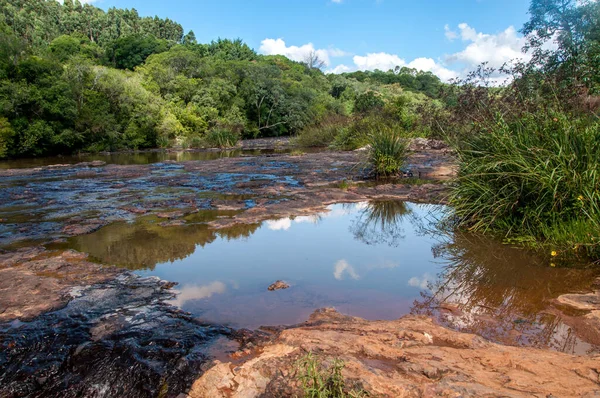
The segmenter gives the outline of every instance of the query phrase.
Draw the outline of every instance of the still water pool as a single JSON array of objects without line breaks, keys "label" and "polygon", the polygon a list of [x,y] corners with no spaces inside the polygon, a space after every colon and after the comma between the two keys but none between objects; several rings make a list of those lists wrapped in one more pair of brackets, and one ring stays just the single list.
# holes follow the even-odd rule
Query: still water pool
[{"label": "still water pool", "polygon": [[[185,225],[165,227],[152,217],[143,217],[134,222],[112,224],[90,235],[73,238],[70,247],[89,253],[97,260],[129,268],[144,276],[155,276],[178,283],[179,296],[173,303],[204,321],[239,328],[257,328],[264,325],[294,324],[304,321],[316,308],[335,307],[342,313],[369,319],[394,319],[410,313],[432,315],[454,328],[477,333],[493,340],[511,344],[541,346],[569,352],[594,352],[597,342],[584,340],[551,309],[551,302],[561,294],[588,290],[599,272],[594,268],[569,268],[551,267],[548,260],[533,253],[503,245],[496,241],[477,236],[447,233],[438,228],[438,221],[445,210],[444,206],[394,202],[364,203],[331,205],[326,212],[311,216],[279,219],[214,231],[205,224],[209,221],[232,214],[210,210],[188,216]],[[271,292],[266,288],[277,280],[284,280],[291,285],[289,289]]]}]

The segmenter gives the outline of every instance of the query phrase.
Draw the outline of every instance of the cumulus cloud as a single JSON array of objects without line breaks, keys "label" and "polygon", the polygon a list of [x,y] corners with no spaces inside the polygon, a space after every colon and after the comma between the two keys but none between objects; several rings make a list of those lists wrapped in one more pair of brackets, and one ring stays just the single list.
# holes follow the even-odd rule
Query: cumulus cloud
[{"label": "cumulus cloud", "polygon": [[359,280],[359,276],[355,270],[347,261],[343,259],[339,261],[334,265],[334,275],[335,279],[340,280],[344,279],[344,275],[347,274],[351,278],[355,280]]},{"label": "cumulus cloud", "polygon": [[458,77],[458,73],[447,68],[438,62],[431,58],[418,58],[408,63],[397,55],[381,52],[379,53],[370,53],[365,56],[354,56],[353,60],[355,65],[355,69],[362,70],[374,70],[378,69],[383,71],[387,71],[396,67],[407,67],[416,69],[421,71],[433,73],[445,81]]},{"label": "cumulus cloud", "polygon": [[505,63],[517,60],[526,61],[530,60],[530,55],[523,53],[522,49],[526,43],[526,38],[518,36],[516,29],[512,26],[497,34],[487,34],[479,32],[465,23],[458,24],[459,33],[454,32],[458,38],[460,35],[461,41],[469,43],[465,49],[459,52],[446,56],[446,61],[450,63],[459,62],[471,69],[486,61],[490,67],[500,68]]},{"label": "cumulus cloud", "polygon": [[445,35],[448,40],[453,41],[457,38],[458,38],[458,34],[455,31],[451,30],[448,24],[447,23],[444,27]]},{"label": "cumulus cloud", "polygon": [[312,43],[309,43],[298,46],[293,45],[288,46],[282,38],[275,39],[267,38],[262,41],[259,50],[262,54],[269,55],[284,55],[290,59],[296,61],[301,62],[305,60],[306,56],[313,52],[324,62],[326,66],[330,66],[332,57],[341,57],[349,54],[337,48],[321,49],[316,49]]}]

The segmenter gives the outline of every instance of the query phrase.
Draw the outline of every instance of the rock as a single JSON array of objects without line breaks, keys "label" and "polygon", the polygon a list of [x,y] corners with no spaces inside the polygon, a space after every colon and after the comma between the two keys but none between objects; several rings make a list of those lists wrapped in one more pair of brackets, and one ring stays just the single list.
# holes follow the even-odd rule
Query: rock
[{"label": "rock", "polygon": [[219,362],[196,381],[188,394],[191,398],[210,397],[246,398],[261,397],[303,396],[296,370],[296,362],[308,352],[314,352],[324,365],[339,357],[346,363],[342,373],[348,385],[358,384],[373,397],[413,397],[454,396],[473,397],[591,397],[600,394],[598,375],[600,356],[574,356],[556,352],[494,344],[474,335],[452,331],[436,324],[430,318],[409,316],[393,321],[371,321],[342,315],[330,309],[316,311],[306,323],[285,329],[249,356],[234,363]]},{"label": "rock", "polygon": [[278,290],[287,289],[291,286],[290,285],[283,281],[279,280],[269,286],[268,289],[270,291],[274,291]]},{"label": "rock", "polygon": [[0,322],[6,322],[17,318],[27,320],[44,313],[64,306],[71,296],[70,292],[75,286],[103,282],[123,272],[113,267],[107,267],[87,261],[87,255],[70,250],[62,252],[50,252],[41,247],[34,247],[15,251],[0,255]]},{"label": "rock", "polygon": [[49,397],[176,397],[185,393],[193,382],[209,365],[208,347],[216,340],[232,333],[228,328],[201,324],[168,303],[176,295],[168,289],[169,284],[154,277],[145,278],[125,273],[109,281],[89,286],[82,286],[67,304],[53,312],[43,314],[27,323],[0,324],[0,340],[2,347],[0,358],[0,397],[26,396]]},{"label": "rock", "polygon": [[557,301],[561,304],[565,305],[581,310],[600,310],[600,291],[595,293],[583,294],[566,294],[558,297]]},{"label": "rock", "polygon": [[77,223],[65,225],[62,230],[63,233],[70,236],[84,235],[89,234],[97,230],[106,225],[106,222],[99,220],[89,220],[81,224]]},{"label": "rock", "polygon": [[169,221],[163,222],[159,224],[161,227],[165,227],[182,226],[186,224],[186,221],[184,220],[173,220]]},{"label": "rock", "polygon": [[444,141],[431,139],[421,138],[415,138],[410,141],[409,145],[409,149],[413,151],[432,150],[438,150],[447,149],[448,145]]},{"label": "rock", "polygon": [[149,210],[143,208],[131,206],[123,206],[125,207],[121,207],[121,210],[136,214],[145,214],[149,212]]}]

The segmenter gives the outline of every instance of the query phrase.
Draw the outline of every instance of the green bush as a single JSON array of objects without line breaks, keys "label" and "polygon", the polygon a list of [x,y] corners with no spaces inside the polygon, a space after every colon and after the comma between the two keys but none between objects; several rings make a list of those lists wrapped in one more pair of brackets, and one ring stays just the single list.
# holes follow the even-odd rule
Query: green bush
[{"label": "green bush", "polygon": [[450,198],[458,224],[475,231],[500,232],[510,239],[550,243],[553,256],[564,252],[583,251],[595,258],[600,258],[599,242],[600,230],[600,122],[574,119],[568,115],[543,112],[531,115],[509,123],[500,117],[477,134],[466,137],[456,148],[459,161],[459,176]]},{"label": "green bush", "polygon": [[7,119],[3,117],[0,117],[0,159],[8,156],[8,150],[12,141],[14,134],[12,127]]},{"label": "green bush", "polygon": [[217,128],[210,131],[205,137],[205,141],[207,145],[211,147],[222,148],[230,148],[236,146],[240,139],[240,135],[228,129],[221,128]]},{"label": "green bush", "polygon": [[408,144],[406,139],[402,137],[400,133],[394,130],[387,128],[383,128],[373,131],[369,136],[369,143],[370,147],[368,161],[377,176],[390,176],[398,173],[405,163],[408,151]]},{"label": "green bush", "polygon": [[356,398],[369,396],[369,394],[361,389],[347,389],[346,382],[342,374],[345,364],[341,359],[335,359],[329,369],[325,368],[321,362],[310,352],[298,361],[297,365],[299,372],[299,378],[302,384],[302,389],[304,394],[304,398]]},{"label": "green bush", "polygon": [[338,135],[349,125],[350,121],[348,118],[342,117],[332,117],[318,123],[308,126],[301,130],[299,134],[293,140],[295,145],[302,147],[326,147],[332,144]]}]

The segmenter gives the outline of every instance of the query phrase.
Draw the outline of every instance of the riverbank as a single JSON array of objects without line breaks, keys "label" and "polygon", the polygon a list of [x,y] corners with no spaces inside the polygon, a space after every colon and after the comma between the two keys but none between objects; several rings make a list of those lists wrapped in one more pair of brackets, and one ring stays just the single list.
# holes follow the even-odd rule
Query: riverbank
[{"label": "riverbank", "polygon": [[[284,222],[330,212],[329,204],[390,200],[444,204],[448,184],[455,172],[452,156],[446,148],[434,148],[426,142],[413,146],[404,179],[371,181],[361,166],[365,152],[330,152],[243,156],[210,160],[124,165],[95,162],[0,171],[0,355],[2,395],[14,397],[30,394],[73,396],[177,396],[183,393],[192,397],[281,396],[298,393],[294,362],[304,353],[315,350],[326,362],[340,356],[347,363],[343,376],[376,396],[414,396],[461,393],[465,396],[585,396],[599,389],[596,346],[600,346],[599,300],[588,291],[595,270],[537,269],[542,295],[522,298],[536,303],[524,311],[519,300],[508,311],[500,300],[498,317],[472,310],[457,296],[454,304],[426,297],[421,306],[426,316],[408,316],[396,321],[367,321],[328,310],[317,311],[306,324],[243,330],[206,323],[175,306],[179,293],[173,283],[156,278],[141,277],[116,266],[111,256],[122,245],[128,263],[151,271],[157,262],[171,262],[190,255],[198,245],[210,244],[217,235],[230,239],[248,236],[265,222],[274,229],[285,228]],[[535,330],[537,318],[522,320],[522,313],[546,316],[554,311],[557,321],[548,321],[536,334],[581,335],[589,355],[576,356],[545,350],[497,345],[475,335],[447,329],[436,322],[461,330],[478,323],[486,326],[476,330],[493,341],[500,341],[492,331],[523,324]],[[459,273],[459,279],[447,279],[449,286],[474,284],[469,289],[511,289],[514,281],[501,275],[493,267],[490,278],[498,280],[499,287]],[[114,225],[150,225],[155,236],[142,229],[142,243],[135,246]],[[73,240],[81,236],[123,243],[119,246],[89,246],[89,250],[73,251]],[[504,260],[499,252],[485,261],[504,262],[510,274],[522,272],[521,262],[515,263],[513,252]],[[360,277],[349,263],[338,262],[334,272],[336,280],[346,274],[351,281]],[[534,342],[521,340],[518,326],[506,344],[532,346]],[[224,285],[213,284],[193,297],[202,298],[220,291]],[[395,222],[397,215],[384,206],[384,221]],[[462,244],[460,255],[474,256],[469,247]],[[427,292],[426,278],[413,284]],[[488,255],[496,245],[476,249]],[[393,211],[411,215],[406,206]],[[574,342],[573,338],[563,336],[559,341]],[[519,260],[527,264],[529,256]]]}]

